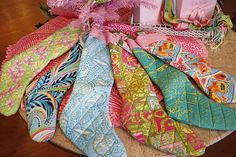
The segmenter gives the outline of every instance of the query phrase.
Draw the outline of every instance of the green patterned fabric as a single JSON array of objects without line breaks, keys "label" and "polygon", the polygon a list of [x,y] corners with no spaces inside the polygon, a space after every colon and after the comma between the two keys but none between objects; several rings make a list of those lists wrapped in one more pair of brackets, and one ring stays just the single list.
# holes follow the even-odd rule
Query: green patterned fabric
[{"label": "green patterned fabric", "polygon": [[214,102],[205,96],[200,93],[191,83],[188,79],[186,75],[180,71],[166,64],[160,59],[154,56],[139,48],[134,48],[133,51],[135,55],[143,66],[154,83],[160,87],[163,93],[166,106],[169,116],[177,120],[186,124],[194,125],[199,127],[217,130],[236,130],[236,116],[235,112],[236,110],[218,103]]},{"label": "green patterned fabric", "polygon": [[101,4],[106,3],[111,1],[109,0],[95,0],[95,3]]},{"label": "green patterned fabric", "polygon": [[20,105],[21,100],[23,96],[25,89],[32,79],[52,60],[60,56],[70,50],[74,44],[78,41],[79,37],[80,30],[76,29],[72,29],[68,27],[65,27],[58,31],[53,34],[38,44],[34,46],[14,57],[10,60],[6,62],[2,65],[2,72],[0,75],[0,113],[6,116],[12,115],[16,113]]},{"label": "green patterned fabric", "polygon": [[112,61],[113,73],[116,85],[123,102],[122,105],[121,117],[122,127],[137,140],[137,141],[162,151],[168,153],[174,154],[177,156],[186,156],[190,155],[199,156],[204,154],[205,148],[204,144],[201,141],[196,133],[187,126],[174,120],[170,118],[160,104],[156,94],[154,86],[147,74],[138,61],[133,55],[124,49],[124,42],[119,42],[119,44],[110,44],[110,52]]}]

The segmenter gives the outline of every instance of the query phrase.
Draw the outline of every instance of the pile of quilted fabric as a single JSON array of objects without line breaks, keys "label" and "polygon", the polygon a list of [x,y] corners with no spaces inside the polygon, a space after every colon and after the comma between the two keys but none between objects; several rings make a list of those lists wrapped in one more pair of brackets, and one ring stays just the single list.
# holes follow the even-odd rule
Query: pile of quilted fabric
[{"label": "pile of quilted fabric", "polygon": [[217,130],[236,130],[236,110],[221,103],[236,103],[236,80],[235,76],[213,68],[206,62],[207,52],[204,44],[197,38],[169,36],[149,31],[139,30],[134,27],[124,24],[129,19],[132,7],[142,3],[149,7],[153,7],[148,1],[128,0],[76,0],[72,1],[64,0],[49,0],[48,4],[51,8],[52,13],[58,15],[34,32],[24,37],[8,48],[6,58],[1,67],[0,80],[0,113],[6,116],[10,116],[16,113],[20,107],[26,113],[29,135],[36,142],[46,142],[53,138],[58,121],[65,136],[80,150],[87,155],[92,157],[99,156],[112,156],[122,157],[127,156],[127,150],[117,134],[114,128],[121,127],[131,136],[139,142],[164,152],[178,156],[198,156],[203,155],[206,147],[199,137],[189,126],[191,125],[202,128]]}]

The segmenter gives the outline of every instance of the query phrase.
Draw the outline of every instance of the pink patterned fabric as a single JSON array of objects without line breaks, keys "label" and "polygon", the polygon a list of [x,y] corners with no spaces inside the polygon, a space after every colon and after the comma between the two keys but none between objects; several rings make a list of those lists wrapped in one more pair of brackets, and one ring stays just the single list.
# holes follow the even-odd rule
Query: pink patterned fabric
[{"label": "pink patterned fabric", "polygon": [[169,37],[168,41],[169,40],[178,44],[185,49],[186,52],[188,52],[192,53],[196,55],[200,58],[204,58],[204,59],[208,57],[208,51],[206,47],[202,41],[200,39],[191,37],[175,36],[169,36]]},{"label": "pink patterned fabric", "polygon": [[51,8],[50,11],[51,14],[54,15],[65,16],[63,17],[77,18],[77,16],[69,11],[70,10],[65,10],[58,8]]},{"label": "pink patterned fabric", "polygon": [[114,127],[120,127],[122,126],[121,117],[123,102],[121,97],[117,89],[116,85],[113,85],[111,92],[109,104],[109,110],[110,118],[111,122]]},{"label": "pink patterned fabric", "polygon": [[131,36],[135,37],[137,36],[136,32],[139,30],[135,27],[132,27],[125,24],[113,23],[109,23],[107,26],[111,28],[112,31],[120,32],[128,35],[133,35]]},{"label": "pink patterned fabric", "polygon": [[69,99],[73,90],[73,85],[72,85],[67,92],[63,98],[58,110],[57,120],[58,118],[59,120],[63,111],[66,106]]},{"label": "pink patterned fabric", "polygon": [[188,52],[192,53],[196,55],[200,58],[207,58],[208,56],[208,51],[206,47],[202,41],[200,39],[191,37],[175,36],[169,36],[162,34],[158,33],[144,32],[140,32],[137,36],[136,32],[137,32],[137,28],[128,25],[122,24],[112,23],[107,25],[114,31],[121,32],[128,35],[132,35],[134,37],[138,37],[135,39],[142,45],[140,46],[145,47],[149,45],[154,42],[162,40],[168,40],[176,43],[180,45]]},{"label": "pink patterned fabric", "polygon": [[146,32],[144,33],[143,31],[143,34],[138,35],[136,39],[136,41],[140,42],[140,45],[144,47],[147,47],[145,46],[149,45],[154,42],[161,40],[163,40],[168,38],[165,34],[149,32],[151,33],[148,32]]},{"label": "pink patterned fabric", "polygon": [[[54,33],[58,30],[64,27],[70,23],[71,21],[71,19],[59,16],[51,20],[35,31],[23,37],[14,44],[9,46],[8,47],[6,53],[5,59],[3,61],[1,65],[2,65],[13,57],[28,49],[33,46],[42,41]],[[0,75],[1,73],[2,67],[1,69],[0,67]]]},{"label": "pink patterned fabric", "polygon": [[89,35],[97,38],[101,40],[106,43],[115,43],[119,41],[120,40],[120,36],[119,35],[110,33],[108,29],[105,27],[101,27],[98,25],[97,25],[93,26],[93,27],[89,34],[91,34]]},{"label": "pink patterned fabric", "polygon": [[35,31],[30,34],[27,35],[22,38],[16,43],[12,45],[10,45],[7,49],[6,56],[6,60],[8,60],[12,58],[14,56],[18,54],[35,45],[41,41],[45,39],[52,34],[58,30],[64,27],[70,23],[71,21],[72,20],[67,18],[61,17],[60,16],[51,20],[41,27]]}]

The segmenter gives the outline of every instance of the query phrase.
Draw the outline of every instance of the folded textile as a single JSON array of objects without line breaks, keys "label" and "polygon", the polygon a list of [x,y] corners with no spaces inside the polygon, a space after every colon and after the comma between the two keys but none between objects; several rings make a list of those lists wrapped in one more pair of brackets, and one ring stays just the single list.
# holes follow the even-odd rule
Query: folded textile
[{"label": "folded textile", "polygon": [[144,46],[140,40],[135,41],[143,48],[150,53],[153,54],[168,64],[182,71],[193,78],[199,87],[213,100],[217,102],[226,103],[236,103],[236,80],[235,76],[213,68],[202,58],[200,58],[194,54],[186,51],[180,45],[170,41],[166,40],[159,40],[148,45]]},{"label": "folded textile", "polygon": [[203,128],[218,130],[236,130],[236,120],[235,113],[236,115],[236,110],[213,101],[199,92],[191,83],[188,79],[186,75],[179,70],[165,63],[160,59],[153,55],[148,53],[140,48],[134,48],[133,52],[147,72],[154,83],[158,85],[161,89],[164,96],[164,100],[168,114],[172,118],[186,124],[193,125]]},{"label": "folded textile", "polygon": [[[124,105],[122,99],[122,97],[121,97],[117,88],[115,84],[114,84],[112,88],[111,93],[109,107],[110,119],[112,123],[113,126],[116,127],[122,127],[122,125],[123,125],[121,120],[122,114],[122,108]],[[159,101],[163,101],[163,97],[162,93],[161,93],[159,88],[155,86],[153,86],[153,90],[156,94]]]},{"label": "folded textile", "polygon": [[153,85],[147,74],[135,57],[128,52],[117,44],[110,44],[110,51],[112,60],[112,64],[115,83],[122,98],[123,102],[121,118],[122,127],[137,140],[142,143],[146,144],[164,152],[170,153],[179,156],[193,155],[196,156],[202,155],[204,153],[205,147],[203,143],[199,141],[198,137],[189,127],[175,121],[170,118],[165,112],[159,102]]},{"label": "folded textile", "polygon": [[58,109],[57,119],[59,120],[63,111],[66,106],[68,102],[70,97],[73,90],[74,85],[75,84],[71,85],[69,89],[67,91],[62,100],[59,108]]},{"label": "folded textile", "polygon": [[34,79],[26,89],[26,93],[24,97],[24,100],[26,108],[26,115],[30,137],[37,142],[44,142],[50,140],[54,135],[56,127],[58,109],[65,94],[74,82],[77,75],[77,70],[79,66],[80,57],[81,55],[82,47],[79,41],[71,50],[61,57],[53,62],[54,63],[44,69],[43,72],[38,75],[36,79]]},{"label": "folded textile", "polygon": [[109,113],[111,122],[114,127],[121,127],[122,125],[121,118],[123,102],[121,97],[119,93],[115,84],[114,84],[111,91],[111,94],[109,102]]},{"label": "folded textile", "polygon": [[70,23],[71,21],[71,19],[62,17],[63,16],[59,16],[49,21],[45,24],[33,32],[23,37],[18,41],[15,44],[11,45],[7,48],[6,55],[6,60],[8,60],[12,58],[20,53],[25,51],[31,47],[37,44],[48,37],[54,33],[58,30],[64,27]]},{"label": "folded textile", "polygon": [[122,157],[127,156],[126,151],[123,144],[116,133],[113,127],[109,118],[109,99],[111,90],[114,80],[112,74],[112,70],[108,47],[103,41],[91,36],[89,36],[85,43],[81,58],[80,66],[78,70],[78,73],[71,96],[65,108],[64,109],[60,118],[60,125],[66,137],[70,139],[76,146],[88,156],[94,157],[99,156],[113,156]]},{"label": "folded textile", "polygon": [[199,40],[201,39],[191,37],[175,36],[170,36],[169,35],[168,40],[174,43],[178,44],[187,52],[189,52],[195,54],[197,57],[206,59],[208,56],[208,51],[206,47],[203,42],[203,41]]},{"label": "folded textile", "polygon": [[[178,31],[189,30],[203,30],[207,32],[208,32],[207,39],[208,37],[207,42],[210,46],[213,49],[217,49],[223,42],[227,32],[234,27],[231,20],[229,16],[225,15],[224,14],[221,9],[219,5],[216,5],[214,13],[214,16],[211,18],[205,18],[203,17],[204,13],[201,11],[201,7],[200,9],[195,9],[189,17],[188,19],[181,19],[181,18],[177,16],[177,10],[176,12],[177,3],[181,3],[181,1],[171,0],[165,0],[165,1],[162,18],[162,22],[166,25],[168,25],[174,28],[174,29]],[[210,5],[206,6],[212,8],[212,5],[210,1]],[[205,2],[209,3],[208,1]]]},{"label": "folded textile", "polygon": [[18,109],[26,87],[35,76],[52,60],[60,56],[70,50],[73,45],[78,41],[79,37],[80,29],[73,29],[66,27],[59,30],[38,44],[15,56],[11,59],[5,62],[2,66],[2,72],[0,76],[0,113],[6,116],[12,115],[16,113]]}]

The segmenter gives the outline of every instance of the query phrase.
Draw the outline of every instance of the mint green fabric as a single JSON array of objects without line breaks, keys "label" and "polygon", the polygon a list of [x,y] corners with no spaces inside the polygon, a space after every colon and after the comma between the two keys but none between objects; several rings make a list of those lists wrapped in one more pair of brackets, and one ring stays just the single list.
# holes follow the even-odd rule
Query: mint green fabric
[{"label": "mint green fabric", "polygon": [[166,64],[160,59],[148,53],[140,48],[134,48],[133,52],[144,68],[153,82],[160,87],[163,93],[165,103],[169,116],[177,120],[186,124],[194,125],[199,127],[217,130],[236,130],[236,119],[235,112],[236,110],[218,103],[214,102],[207,97],[201,94],[191,83],[188,79],[186,75],[180,71]]}]

